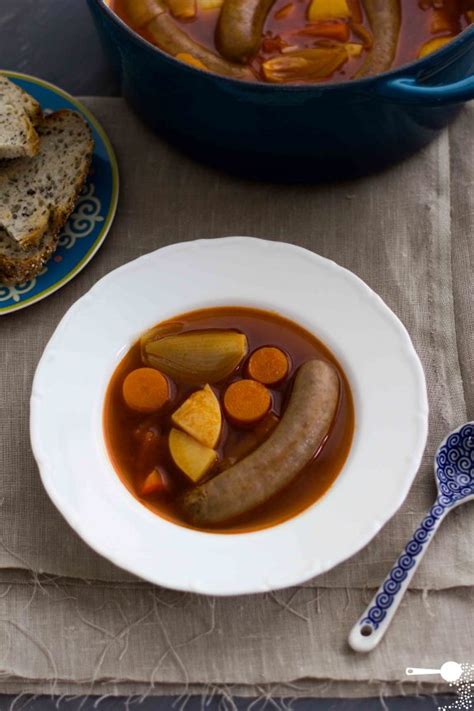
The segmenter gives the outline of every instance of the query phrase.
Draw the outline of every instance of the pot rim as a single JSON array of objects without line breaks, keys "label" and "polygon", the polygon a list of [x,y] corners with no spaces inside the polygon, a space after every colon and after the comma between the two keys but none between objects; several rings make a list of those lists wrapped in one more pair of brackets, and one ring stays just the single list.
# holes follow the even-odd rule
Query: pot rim
[{"label": "pot rim", "polygon": [[258,80],[252,81],[227,76],[211,71],[204,71],[191,65],[186,64],[147,40],[134,30],[111,8],[106,0],[90,0],[115,24],[125,31],[134,43],[142,46],[148,51],[158,55],[173,64],[177,65],[185,71],[203,76],[209,75],[215,80],[255,90],[262,90],[270,92],[280,91],[291,93],[301,93],[313,91],[342,90],[349,87],[364,88],[376,81],[401,77],[409,70],[412,76],[414,70],[422,71],[432,69],[433,59],[441,60],[435,68],[440,68],[445,57],[455,60],[458,56],[458,52],[471,38],[474,44],[474,23],[461,31],[451,42],[425,57],[410,62],[373,76],[336,82],[299,84],[274,84]]}]

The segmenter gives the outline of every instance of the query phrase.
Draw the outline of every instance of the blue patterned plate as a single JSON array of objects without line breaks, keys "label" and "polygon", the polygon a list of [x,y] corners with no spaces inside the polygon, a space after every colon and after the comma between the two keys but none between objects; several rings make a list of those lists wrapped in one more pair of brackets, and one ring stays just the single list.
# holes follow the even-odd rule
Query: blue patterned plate
[{"label": "blue patterned plate", "polygon": [[92,259],[107,235],[116,212],[119,182],[117,162],[112,146],[102,127],[83,104],[59,88],[45,81],[26,75],[13,72],[1,72],[6,76],[38,100],[45,112],[68,108],[80,113],[88,123],[92,131],[95,143],[91,170],[74,212],[71,216],[61,234],[57,251],[36,278],[17,286],[8,286],[0,284],[0,316],[28,306],[52,294],[72,279]]}]

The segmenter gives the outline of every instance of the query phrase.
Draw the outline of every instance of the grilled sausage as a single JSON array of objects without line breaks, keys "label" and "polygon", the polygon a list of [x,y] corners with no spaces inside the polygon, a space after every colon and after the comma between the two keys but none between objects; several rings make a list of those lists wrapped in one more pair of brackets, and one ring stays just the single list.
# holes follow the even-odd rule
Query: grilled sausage
[{"label": "grilled sausage", "polygon": [[220,53],[230,61],[244,63],[251,59],[257,52],[260,46],[265,19],[275,0],[225,0],[220,12],[216,32],[216,45]]},{"label": "grilled sausage", "polygon": [[400,31],[401,17],[400,0],[364,0],[364,5],[374,38],[373,46],[361,68],[356,73],[355,78],[359,78],[376,75],[390,69],[395,59]]},{"label": "grilled sausage", "polygon": [[189,54],[204,64],[207,69],[222,75],[240,79],[252,80],[253,75],[250,69],[228,61],[209,50],[193,40],[190,36],[179,27],[169,13],[168,8],[164,0],[129,0],[125,4],[125,10],[133,21],[134,26],[146,31],[159,48],[174,56],[178,54]]},{"label": "grilled sausage", "polygon": [[336,413],[339,399],[340,384],[339,377],[334,367],[325,361],[313,360],[302,365],[296,374],[292,395],[281,421],[272,434],[257,450],[230,468],[186,494],[183,503],[185,514],[190,522],[202,526],[222,522],[244,513],[265,502],[289,483],[315,455],[324,443]]}]

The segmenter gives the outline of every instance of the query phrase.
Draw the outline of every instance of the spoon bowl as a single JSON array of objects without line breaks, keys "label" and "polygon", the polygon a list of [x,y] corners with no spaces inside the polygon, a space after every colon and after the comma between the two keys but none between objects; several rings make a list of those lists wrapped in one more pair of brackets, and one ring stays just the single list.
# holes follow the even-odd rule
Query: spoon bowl
[{"label": "spoon bowl", "polygon": [[440,446],[435,456],[435,473],[440,505],[444,507],[454,507],[474,497],[474,423],[470,422],[460,427],[449,434]]},{"label": "spoon bowl", "polygon": [[440,672],[441,677],[446,681],[450,683],[454,683],[459,680],[462,675],[463,670],[460,664],[453,661],[449,661],[444,663],[441,667]]},{"label": "spoon bowl", "polygon": [[447,513],[466,501],[474,499],[474,422],[469,422],[460,426],[448,435],[436,452],[434,466],[438,495],[432,507],[417,529],[359,620],[350,632],[348,643],[355,651],[368,652],[375,648],[384,635],[434,534]]}]

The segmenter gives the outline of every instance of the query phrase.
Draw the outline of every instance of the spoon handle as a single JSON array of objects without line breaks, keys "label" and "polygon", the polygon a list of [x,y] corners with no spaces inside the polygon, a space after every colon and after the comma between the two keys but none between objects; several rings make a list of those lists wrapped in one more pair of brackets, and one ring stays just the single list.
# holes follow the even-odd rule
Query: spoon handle
[{"label": "spoon handle", "polygon": [[353,650],[360,652],[368,652],[375,648],[385,634],[417,568],[437,528],[446,514],[448,509],[438,498],[415,532],[403,551],[379,588],[368,606],[351,631],[348,640]]}]

